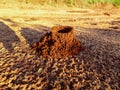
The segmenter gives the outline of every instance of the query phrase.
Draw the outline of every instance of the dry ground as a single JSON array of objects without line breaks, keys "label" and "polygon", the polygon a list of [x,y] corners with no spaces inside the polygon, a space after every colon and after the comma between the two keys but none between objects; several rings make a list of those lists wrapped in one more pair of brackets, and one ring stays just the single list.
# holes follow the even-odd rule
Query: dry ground
[{"label": "dry ground", "polygon": [[[23,9],[22,10],[18,9],[0,9],[0,89],[7,90],[120,90],[120,60],[120,13],[118,9],[117,10],[113,9],[109,10],[101,10],[79,9],[75,8],[63,10],[59,9],[50,8],[45,9]],[[76,29],[75,34],[78,40],[80,40],[86,49],[75,56],[70,58],[60,59],[49,59],[40,57],[36,57],[35,55],[30,52],[29,46],[34,42],[39,40],[45,33],[49,31],[53,25],[67,25],[72,26]]]}]

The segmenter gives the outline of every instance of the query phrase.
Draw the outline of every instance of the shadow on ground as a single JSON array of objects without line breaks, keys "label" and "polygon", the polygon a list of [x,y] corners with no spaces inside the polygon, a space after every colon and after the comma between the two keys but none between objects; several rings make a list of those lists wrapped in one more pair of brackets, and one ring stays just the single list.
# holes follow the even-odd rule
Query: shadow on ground
[{"label": "shadow on ground", "polygon": [[[90,39],[92,39],[87,42],[92,41],[100,42],[104,42],[109,43],[107,42],[114,44],[112,43],[117,44],[118,44],[120,39],[119,36],[120,38],[120,31],[117,29],[118,30],[114,29],[107,29],[93,28],[80,28],[83,30],[80,31],[81,33],[82,34],[77,37],[81,38],[79,37],[84,36],[86,38]],[[88,39],[84,39],[86,40]]]},{"label": "shadow on ground", "polygon": [[4,23],[0,21],[0,42],[2,42],[4,47],[9,51],[10,51],[10,52],[14,50],[12,44],[12,43],[16,43],[15,42],[17,43],[21,41],[20,40],[13,30],[7,25]]},{"label": "shadow on ground", "polygon": [[[46,27],[45,26],[42,26],[40,25],[41,27],[44,27],[39,29],[40,30],[32,29],[32,28],[28,28],[28,27],[26,27],[21,29],[21,33],[23,37],[26,39],[26,41],[29,45],[32,45],[34,42],[38,42],[42,36],[43,37],[44,35],[48,30],[47,29],[45,30]],[[44,28],[44,29],[43,28]]]}]

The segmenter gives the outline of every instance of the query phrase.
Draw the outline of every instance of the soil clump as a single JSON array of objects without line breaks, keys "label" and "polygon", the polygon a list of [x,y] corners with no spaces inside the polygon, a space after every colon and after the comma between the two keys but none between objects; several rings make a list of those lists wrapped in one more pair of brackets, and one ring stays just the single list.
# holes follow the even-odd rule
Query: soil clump
[{"label": "soil clump", "polygon": [[40,42],[34,42],[31,46],[32,50],[36,50],[35,51],[38,56],[43,55],[41,56],[46,57],[59,58],[68,57],[78,54],[82,49],[83,51],[83,48],[80,42],[80,41],[77,40],[74,34],[74,28],[70,26],[55,26],[53,27],[52,27],[51,31],[45,34],[46,35],[42,37],[39,41]]}]

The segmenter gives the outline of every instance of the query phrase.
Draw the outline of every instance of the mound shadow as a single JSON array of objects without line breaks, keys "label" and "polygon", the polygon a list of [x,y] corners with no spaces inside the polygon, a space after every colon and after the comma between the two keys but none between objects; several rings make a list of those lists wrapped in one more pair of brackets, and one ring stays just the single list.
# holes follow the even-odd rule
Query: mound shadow
[{"label": "mound shadow", "polygon": [[4,23],[0,21],[0,42],[2,42],[4,47],[9,51],[12,52],[14,49],[12,45],[12,43],[16,43],[14,42],[19,43],[20,41],[20,40],[13,30],[7,25]]},{"label": "mound shadow", "polygon": [[[38,30],[27,27],[25,27],[21,29],[21,33],[24,38],[25,38],[27,43],[31,46],[34,42],[38,42],[40,39],[41,38],[45,35],[44,34],[49,30],[40,29]],[[40,27],[44,27],[46,26],[42,26]]]}]

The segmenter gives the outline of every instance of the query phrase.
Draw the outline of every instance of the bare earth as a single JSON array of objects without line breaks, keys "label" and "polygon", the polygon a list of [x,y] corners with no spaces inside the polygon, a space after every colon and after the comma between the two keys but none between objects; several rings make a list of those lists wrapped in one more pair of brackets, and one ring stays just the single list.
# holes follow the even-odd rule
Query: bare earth
[{"label": "bare earth", "polygon": [[[55,9],[43,9],[39,10],[33,9],[27,9],[23,10],[17,9],[0,9],[0,89],[7,90],[120,90],[120,81],[119,83],[120,77],[120,10],[101,10],[79,9],[76,8],[63,10],[59,9]],[[75,34],[77,38],[85,47],[85,51],[80,52],[79,54],[75,56],[70,58],[60,59],[49,59],[40,57],[36,57],[35,55],[31,53],[29,46],[34,42],[39,40],[43,35],[49,31],[53,25],[64,25],[73,26],[75,30]]]}]

